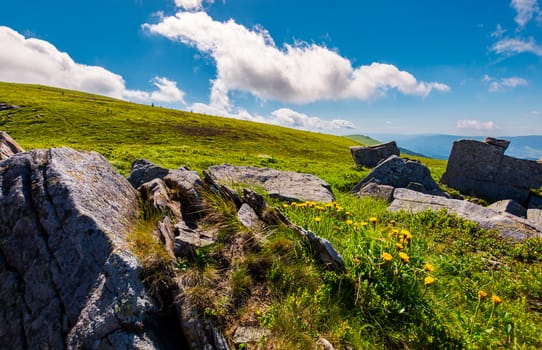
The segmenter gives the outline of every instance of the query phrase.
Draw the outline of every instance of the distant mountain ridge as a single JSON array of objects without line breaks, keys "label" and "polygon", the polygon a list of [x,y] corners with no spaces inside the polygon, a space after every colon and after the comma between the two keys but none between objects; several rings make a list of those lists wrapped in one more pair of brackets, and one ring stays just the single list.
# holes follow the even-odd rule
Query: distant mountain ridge
[{"label": "distant mountain ridge", "polygon": [[[463,139],[467,139],[483,141],[485,136],[437,135],[425,135],[421,134],[417,135],[383,134],[371,134],[370,137],[384,142],[391,141],[396,141],[399,147],[408,149],[414,152],[422,154],[428,157],[439,159],[448,159],[454,141]],[[511,142],[505,154],[514,157],[524,159],[537,160],[542,157],[542,135],[530,135],[528,136],[497,136],[496,138],[509,140]]]}]

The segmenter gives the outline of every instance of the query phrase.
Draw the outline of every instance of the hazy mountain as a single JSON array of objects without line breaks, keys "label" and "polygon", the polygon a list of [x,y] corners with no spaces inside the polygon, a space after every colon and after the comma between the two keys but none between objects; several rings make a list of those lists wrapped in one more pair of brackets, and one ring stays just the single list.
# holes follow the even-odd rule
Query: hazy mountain
[{"label": "hazy mountain", "polygon": [[[429,157],[440,159],[447,159],[449,155],[454,141],[464,139],[483,140],[486,136],[470,136],[448,135],[410,135],[388,134],[371,134],[370,137],[385,142],[395,140],[399,147],[408,149],[414,152],[422,154]],[[505,154],[511,156],[524,159],[539,160],[542,156],[542,135],[533,135],[529,136],[498,136],[498,138],[512,141]]]}]

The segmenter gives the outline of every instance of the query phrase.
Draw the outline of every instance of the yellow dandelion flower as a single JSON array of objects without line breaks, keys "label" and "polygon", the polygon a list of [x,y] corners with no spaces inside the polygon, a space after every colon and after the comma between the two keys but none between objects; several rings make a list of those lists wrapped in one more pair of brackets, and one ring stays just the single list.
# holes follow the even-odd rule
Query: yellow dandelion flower
[{"label": "yellow dandelion flower", "polygon": [[396,248],[399,250],[401,250],[405,247],[400,243],[396,243]]},{"label": "yellow dandelion flower", "polygon": [[381,257],[384,261],[388,262],[393,260],[393,256],[390,254],[386,252],[383,252]]},{"label": "yellow dandelion flower", "polygon": [[399,258],[405,263],[409,263],[409,257],[406,253],[402,252],[399,253]]},{"label": "yellow dandelion flower", "polygon": [[331,208],[334,207],[335,204],[333,203],[327,203],[326,206],[327,208]]},{"label": "yellow dandelion flower", "polygon": [[336,212],[340,212],[344,209],[342,207],[338,206],[336,208]]},{"label": "yellow dandelion flower", "polygon": [[314,221],[318,223],[321,222],[321,218],[320,217],[316,217],[315,216]]},{"label": "yellow dandelion flower", "polygon": [[481,299],[485,299],[488,295],[485,291],[481,290],[479,290],[478,293],[479,298]]},{"label": "yellow dandelion flower", "polygon": [[496,295],[492,295],[491,300],[492,301],[494,305],[498,305],[502,303],[503,301],[500,297]]},{"label": "yellow dandelion flower", "polygon": [[433,272],[434,271],[434,267],[429,263],[426,263],[424,267],[425,271],[429,272]]},{"label": "yellow dandelion flower", "polygon": [[428,277],[425,277],[424,281],[424,285],[428,286],[432,285],[435,281],[436,280],[432,277],[430,276],[426,276]]},{"label": "yellow dandelion flower", "polygon": [[368,223],[366,222],[362,222],[361,221],[360,226],[366,228],[368,225]]},{"label": "yellow dandelion flower", "polygon": [[294,207],[298,206],[298,203],[297,202],[293,202],[292,201],[291,206]]},{"label": "yellow dandelion flower", "polygon": [[282,208],[286,208],[285,209],[289,207],[290,206],[286,203],[285,202],[282,206],[284,207]]},{"label": "yellow dandelion flower", "polygon": [[359,256],[355,256],[357,257],[354,257],[354,262],[356,266],[360,265],[361,263],[361,258]]},{"label": "yellow dandelion flower", "polygon": [[346,221],[347,226],[348,225],[352,225],[353,224],[353,220],[349,220],[351,219],[347,220]]},{"label": "yellow dandelion flower", "polygon": [[370,217],[369,220],[369,222],[373,223],[373,224],[377,222],[379,220],[375,217]]},{"label": "yellow dandelion flower", "polygon": [[411,240],[413,236],[412,235],[408,230],[403,229],[400,233],[401,233],[405,240]]},{"label": "yellow dandelion flower", "polygon": [[390,225],[395,226],[396,222],[396,221],[392,219],[391,221],[390,219]]},{"label": "yellow dandelion flower", "polygon": [[321,206],[317,206],[315,207],[317,210],[324,211],[325,209],[325,207]]},{"label": "yellow dandelion flower", "polygon": [[350,216],[351,214],[351,212],[350,211],[346,211],[345,214],[346,216]]}]

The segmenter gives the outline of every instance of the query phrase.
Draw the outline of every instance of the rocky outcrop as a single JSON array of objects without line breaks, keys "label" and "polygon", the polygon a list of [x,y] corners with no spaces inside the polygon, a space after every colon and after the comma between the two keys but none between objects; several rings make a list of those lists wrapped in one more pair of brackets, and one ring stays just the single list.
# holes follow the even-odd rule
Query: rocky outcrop
[{"label": "rocky outcrop", "polygon": [[448,162],[446,171],[442,177],[441,182],[465,194],[483,197],[493,201],[507,199],[512,199],[525,207],[529,198],[530,189],[542,187],[542,164],[535,161],[519,159],[503,155],[508,143],[504,140],[486,139],[485,143],[472,140],[462,140],[454,142]]},{"label": "rocky outcrop", "polygon": [[331,202],[335,200],[329,184],[313,175],[273,169],[244,166],[226,165],[213,166],[208,169],[209,175],[212,179],[220,184],[230,185],[235,183],[250,186],[262,187],[272,197],[287,201],[300,201]]},{"label": "rocky outcrop", "polygon": [[11,349],[39,349],[166,348],[157,333],[162,327],[156,324],[154,316],[159,307],[148,295],[139,277],[141,265],[127,247],[126,236],[136,223],[138,215],[138,203],[136,193],[131,185],[109,165],[105,158],[96,153],[79,152],[66,148],[19,153],[0,163],[0,299],[0,336],[4,345],[9,344]]},{"label": "rocky outcrop", "polygon": [[19,153],[24,151],[20,145],[15,141],[4,131],[0,131],[0,160],[4,160],[7,159],[15,154]]},{"label": "rocky outcrop", "polygon": [[393,200],[393,196],[394,188],[393,186],[385,185],[381,185],[374,182],[370,182],[362,187],[356,194],[361,197],[370,197],[375,198],[382,199],[389,203]]},{"label": "rocky outcrop", "polygon": [[488,208],[501,213],[505,212],[519,217],[526,217],[527,209],[522,206],[518,203],[512,200],[503,200],[490,204]]},{"label": "rocky outcrop", "polygon": [[400,151],[397,146],[395,141],[389,142],[371,146],[355,146],[349,147],[356,166],[361,167],[375,167],[380,162],[388,158],[393,155],[398,156],[400,155]]},{"label": "rocky outcrop", "polygon": [[499,213],[494,210],[464,200],[450,199],[438,196],[425,195],[411,190],[401,188],[394,191],[394,199],[388,209],[394,212],[403,210],[409,212],[416,213],[431,210],[438,211],[442,209],[446,209],[448,213],[454,214],[471,221],[478,223],[482,228],[498,230],[502,238],[519,241],[532,237],[542,237],[542,227],[536,223],[528,220],[517,217],[507,213]]},{"label": "rocky outcrop", "polygon": [[402,158],[396,156],[391,156],[372,170],[364,179],[353,188],[352,193],[358,193],[370,183],[374,183],[378,185],[386,185],[395,188],[403,188],[414,187],[417,191],[429,194],[444,196],[438,185],[431,177],[429,169],[423,165],[419,161]]}]

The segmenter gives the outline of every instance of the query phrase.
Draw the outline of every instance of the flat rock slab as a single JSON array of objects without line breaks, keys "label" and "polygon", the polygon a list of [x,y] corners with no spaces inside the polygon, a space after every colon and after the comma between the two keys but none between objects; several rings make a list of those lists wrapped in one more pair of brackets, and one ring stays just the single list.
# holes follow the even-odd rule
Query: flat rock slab
[{"label": "flat rock slab", "polygon": [[0,160],[3,160],[7,159],[15,154],[20,153],[24,151],[20,145],[14,140],[10,136],[10,135],[3,131],[0,131]]},{"label": "flat rock slab", "polygon": [[542,237],[542,227],[536,223],[528,220],[517,217],[507,213],[499,213],[493,210],[467,201],[422,194],[411,190],[401,188],[394,191],[394,199],[388,209],[393,212],[397,212],[403,210],[408,212],[417,213],[427,210],[431,210],[438,211],[444,208],[450,213],[471,221],[478,223],[482,228],[489,229],[495,229],[499,231],[501,236],[510,240],[519,241],[532,237]]},{"label": "flat rock slab", "polygon": [[260,187],[267,191],[271,197],[289,201],[298,201],[331,202],[335,200],[332,190],[328,183],[311,174],[299,173],[288,171],[283,171],[267,168],[262,168],[247,166],[235,166],[226,164],[224,165],[213,166],[208,169],[210,177],[218,183],[226,185],[239,184]]}]

